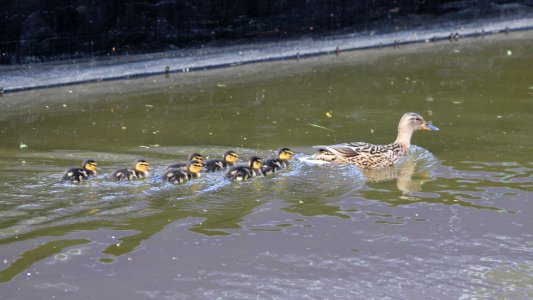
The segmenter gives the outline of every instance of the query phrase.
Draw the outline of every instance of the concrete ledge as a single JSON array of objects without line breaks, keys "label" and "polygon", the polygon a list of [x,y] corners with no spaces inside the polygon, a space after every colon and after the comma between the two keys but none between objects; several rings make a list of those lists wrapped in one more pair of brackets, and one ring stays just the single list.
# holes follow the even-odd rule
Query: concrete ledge
[{"label": "concrete ledge", "polygon": [[235,65],[289,59],[299,59],[307,57],[330,54],[338,52],[386,47],[399,47],[404,44],[417,43],[426,43],[444,40],[455,42],[463,38],[478,37],[491,34],[508,33],[512,31],[533,29],[533,16],[527,16],[519,19],[488,19],[460,24],[442,24],[415,30],[377,34],[372,32],[332,35],[313,39],[303,38],[278,42],[265,42],[249,44],[193,48],[162,53],[64,61],[59,62],[22,65],[0,66],[0,87],[6,93],[35,89],[102,81],[123,79],[169,73],[188,72],[228,67]]}]

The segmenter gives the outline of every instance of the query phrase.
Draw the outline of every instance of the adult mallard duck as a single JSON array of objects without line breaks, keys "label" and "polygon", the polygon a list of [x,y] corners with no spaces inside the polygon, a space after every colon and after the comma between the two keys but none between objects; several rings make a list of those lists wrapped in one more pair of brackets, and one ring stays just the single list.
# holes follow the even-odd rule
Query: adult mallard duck
[{"label": "adult mallard duck", "polygon": [[257,157],[258,156],[253,156],[250,160],[246,166],[236,166],[232,167],[226,172],[225,177],[231,180],[244,181],[250,178],[255,177],[262,174],[261,169],[262,163],[261,158]]},{"label": "adult mallard duck", "polygon": [[209,172],[213,172],[226,170],[227,168],[235,165],[235,164],[238,160],[238,155],[235,151],[231,150],[226,152],[223,156],[223,160],[215,159],[211,159],[206,161],[205,163],[206,171]]},{"label": "adult mallard duck", "polygon": [[312,147],[318,152],[311,156],[315,159],[329,162],[353,164],[362,169],[376,169],[394,165],[398,161],[409,152],[411,137],[415,131],[420,130],[438,131],[440,129],[427,122],[417,113],[409,112],[404,114],[399,123],[398,130],[398,134],[395,142],[385,145],[377,145],[361,142],[345,143],[327,146],[316,146]]},{"label": "adult mallard duck", "polygon": [[66,182],[77,183],[87,180],[91,177],[95,177],[97,174],[97,163],[93,159],[89,159],[84,161],[81,168],[69,168],[60,181],[64,183]]},{"label": "adult mallard duck", "polygon": [[262,163],[262,167],[261,169],[263,174],[266,175],[271,174],[277,171],[281,170],[285,168],[289,165],[289,160],[293,158],[294,153],[293,151],[287,148],[282,148],[280,149],[279,149],[277,157],[265,160]]},{"label": "adult mallard duck", "polygon": [[191,179],[196,178],[201,178],[201,172],[204,167],[204,163],[196,160],[191,160],[187,165],[185,170],[178,168],[170,168],[164,171],[162,178],[165,182],[166,181],[170,182],[174,184],[183,183]]},{"label": "adult mallard duck", "polygon": [[167,167],[167,169],[180,169],[186,171],[187,171],[188,166],[189,162],[193,161],[194,160],[203,165],[204,163],[204,158],[201,154],[197,153],[194,153],[190,154],[186,163],[185,162],[181,162],[173,164]]},{"label": "adult mallard duck", "polygon": [[149,173],[149,165],[147,161],[143,159],[136,159],[131,169],[127,168],[120,169],[114,172],[110,175],[110,179],[118,181],[127,180],[142,179],[147,177]]}]

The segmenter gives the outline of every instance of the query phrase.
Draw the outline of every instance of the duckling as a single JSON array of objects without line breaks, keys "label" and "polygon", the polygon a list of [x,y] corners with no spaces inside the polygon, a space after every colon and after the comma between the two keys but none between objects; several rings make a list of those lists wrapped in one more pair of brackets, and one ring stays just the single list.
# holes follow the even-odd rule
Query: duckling
[{"label": "duckling", "polygon": [[186,170],[182,170],[181,168],[169,168],[165,170],[162,176],[162,180],[170,182],[174,184],[183,183],[191,179],[196,178],[201,178],[201,172],[204,166],[203,162],[195,160],[191,160],[186,166]]},{"label": "duckling", "polygon": [[69,168],[60,181],[64,183],[66,182],[77,183],[87,180],[91,177],[95,177],[97,174],[97,163],[93,159],[89,159],[84,161],[81,168]]},{"label": "duckling", "polygon": [[167,167],[166,169],[179,169],[185,171],[187,171],[188,165],[188,163],[194,160],[195,160],[199,163],[204,164],[204,158],[201,154],[195,153],[193,153],[189,155],[187,163],[181,162],[173,164]]},{"label": "duckling", "polygon": [[207,160],[205,163],[207,173],[208,172],[213,172],[225,170],[229,167],[231,167],[235,165],[235,164],[238,160],[238,155],[235,151],[231,150],[226,152],[223,156],[223,160],[213,159]]},{"label": "duckling", "polygon": [[262,166],[261,170],[264,175],[268,175],[285,168],[289,165],[289,160],[293,158],[294,152],[288,148],[281,148],[278,152],[278,156],[279,157],[275,158],[268,159],[262,162]]},{"label": "duckling", "polygon": [[393,165],[409,152],[411,138],[414,132],[418,130],[437,131],[440,129],[425,121],[418,113],[408,112],[403,115],[399,123],[397,137],[394,143],[383,145],[377,145],[361,142],[345,143],[327,146],[316,146],[312,147],[317,151],[312,157],[317,160],[346,164],[352,164],[362,169],[378,169]]},{"label": "duckling", "polygon": [[134,163],[132,170],[127,168],[120,169],[112,173],[109,178],[118,181],[127,180],[142,179],[147,177],[149,173],[149,165],[147,161],[143,159],[137,159]]},{"label": "duckling", "polygon": [[262,162],[260,157],[253,156],[250,160],[247,166],[233,166],[226,172],[225,177],[233,181],[234,180],[241,181],[245,181],[250,178],[255,177],[262,174],[261,171]]}]

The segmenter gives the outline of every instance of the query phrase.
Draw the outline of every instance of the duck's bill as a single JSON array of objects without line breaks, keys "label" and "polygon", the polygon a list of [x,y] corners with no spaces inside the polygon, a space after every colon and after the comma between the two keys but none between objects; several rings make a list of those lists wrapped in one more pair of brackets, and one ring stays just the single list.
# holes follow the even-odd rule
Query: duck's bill
[{"label": "duck's bill", "polygon": [[424,127],[425,130],[434,131],[438,131],[441,130],[437,127],[431,124],[427,123],[426,123]]}]

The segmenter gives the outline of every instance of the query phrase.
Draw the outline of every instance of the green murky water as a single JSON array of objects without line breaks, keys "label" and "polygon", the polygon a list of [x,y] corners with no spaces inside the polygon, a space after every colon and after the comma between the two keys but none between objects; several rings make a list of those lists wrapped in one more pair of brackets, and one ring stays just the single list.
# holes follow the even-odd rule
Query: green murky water
[{"label": "green murky water", "polygon": [[[120,299],[255,298],[461,298],[533,298],[533,207],[533,164],[530,153],[533,148],[533,34],[529,32],[481,39],[358,52],[302,60],[240,66],[227,69],[67,87],[3,95],[0,103],[0,299],[77,299],[107,298]],[[283,145],[295,150],[300,158],[312,153],[311,145],[356,141],[386,143],[394,141],[398,120],[406,111],[417,111],[442,129],[438,132],[416,132],[410,157],[394,170],[363,173],[350,166],[309,166],[295,160],[289,169],[272,177],[239,184],[227,182],[219,173],[179,186],[162,183],[158,176],[167,164],[184,160],[192,150],[214,158],[233,148],[245,159],[255,154],[266,157]],[[104,176],[140,157],[147,159],[153,167],[151,178],[143,181],[121,183],[109,182]],[[94,158],[100,165],[99,177],[79,186],[58,184],[65,170],[87,158]]]}]

